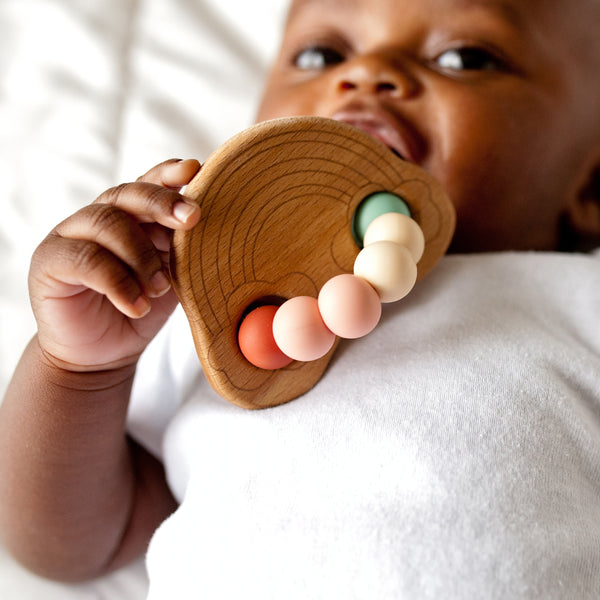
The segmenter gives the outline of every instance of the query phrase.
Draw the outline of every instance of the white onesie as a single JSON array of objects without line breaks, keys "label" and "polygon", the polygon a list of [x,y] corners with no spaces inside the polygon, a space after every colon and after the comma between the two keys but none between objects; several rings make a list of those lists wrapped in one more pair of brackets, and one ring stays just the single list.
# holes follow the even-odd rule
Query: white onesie
[{"label": "white onesie", "polygon": [[402,599],[600,599],[600,254],[503,253],[447,257],[405,300],[385,306],[382,321],[366,338],[342,343],[324,377],[309,393],[283,406],[259,411],[242,410],[217,397],[201,374],[186,320],[180,308],[149,348],[140,363],[130,413],[130,432],[164,461],[170,484],[182,506],[156,532],[147,555],[151,599],[397,600]]}]

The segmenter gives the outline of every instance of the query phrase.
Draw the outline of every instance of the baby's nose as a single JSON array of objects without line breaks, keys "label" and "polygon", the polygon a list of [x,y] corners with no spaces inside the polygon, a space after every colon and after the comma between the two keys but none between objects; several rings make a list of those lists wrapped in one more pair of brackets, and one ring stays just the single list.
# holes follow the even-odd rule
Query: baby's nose
[{"label": "baby's nose", "polygon": [[360,56],[340,65],[338,72],[337,87],[339,91],[358,91],[371,94],[384,94],[395,97],[407,98],[413,96],[418,92],[419,84],[400,61],[393,61],[381,56],[372,54]]}]

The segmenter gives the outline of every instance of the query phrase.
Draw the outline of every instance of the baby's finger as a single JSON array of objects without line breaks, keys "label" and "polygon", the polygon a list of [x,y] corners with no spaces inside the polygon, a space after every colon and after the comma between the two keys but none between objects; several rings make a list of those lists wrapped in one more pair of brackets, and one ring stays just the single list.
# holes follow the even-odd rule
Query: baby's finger
[{"label": "baby's finger", "polygon": [[151,183],[174,189],[179,189],[189,183],[199,170],[201,165],[197,160],[193,159],[179,160],[171,159],[156,166],[136,180]]},{"label": "baby's finger", "polygon": [[147,182],[140,181],[132,183],[125,184],[106,190],[95,200],[94,204],[105,204],[118,208],[127,213],[141,223],[158,223],[171,229],[188,229],[196,225],[200,217],[200,207],[191,200],[173,190]]},{"label": "baby's finger", "polygon": [[148,224],[144,223],[140,225],[145,233],[162,256],[170,251],[172,235],[170,230],[156,223],[150,223]]},{"label": "baby's finger", "polygon": [[[170,287],[170,283],[164,269],[159,251],[139,224],[127,214],[115,207],[107,204],[93,204],[84,208],[56,228],[54,234],[61,238],[83,240],[95,246],[88,247],[80,246],[85,251],[82,269],[86,272],[90,262],[96,263],[99,255],[104,257],[106,251],[123,263],[128,270],[128,276],[138,281],[138,297],[142,291],[148,298],[161,296],[167,292]],[[80,256],[73,256],[78,265],[83,261]],[[95,250],[96,245],[103,250]]]},{"label": "baby's finger", "polygon": [[[149,312],[151,305],[137,279],[126,265],[104,247],[88,240],[62,238],[52,233],[38,249],[33,258],[30,274],[30,286],[35,282],[35,290],[31,286],[32,302],[72,298],[87,290],[91,290],[106,297],[120,312],[131,318],[141,318]],[[48,254],[53,258],[48,261]]]}]

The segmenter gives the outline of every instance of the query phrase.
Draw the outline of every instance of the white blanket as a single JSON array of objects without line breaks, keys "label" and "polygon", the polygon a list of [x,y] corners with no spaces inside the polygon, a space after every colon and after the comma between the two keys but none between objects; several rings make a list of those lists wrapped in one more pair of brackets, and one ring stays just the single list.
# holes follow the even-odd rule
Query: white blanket
[{"label": "white blanket", "polygon": [[[226,0],[11,0],[0,1],[0,178],[2,182],[0,236],[0,398],[21,352],[35,328],[28,304],[26,282],[29,261],[34,248],[55,224],[112,185],[133,179],[158,162],[172,157],[203,159],[225,139],[252,123],[265,69],[276,45],[287,0]],[[75,588],[52,585],[32,577],[13,564],[0,547],[0,596],[3,600],[112,598],[142,598],[145,584],[140,566],[122,576]]]},{"label": "white blanket", "polygon": [[131,415],[131,430],[165,460],[170,484],[183,505],[155,534],[148,557],[151,600],[207,598],[365,599],[598,599],[600,591],[600,253],[591,256],[532,253],[450,256],[403,301],[386,307],[383,321],[368,337],[342,344],[324,378],[308,394],[280,407],[250,412],[228,404],[213,393],[200,373],[185,318],[180,310],[145,355],[139,369]]}]

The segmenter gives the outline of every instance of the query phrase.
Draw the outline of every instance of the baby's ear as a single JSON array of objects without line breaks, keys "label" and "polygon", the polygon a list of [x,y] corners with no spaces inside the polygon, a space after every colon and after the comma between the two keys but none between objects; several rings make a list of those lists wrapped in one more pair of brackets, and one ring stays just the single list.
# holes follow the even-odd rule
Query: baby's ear
[{"label": "baby's ear", "polygon": [[600,161],[587,171],[586,175],[570,202],[567,209],[568,228],[578,249],[587,250],[600,246]]}]

